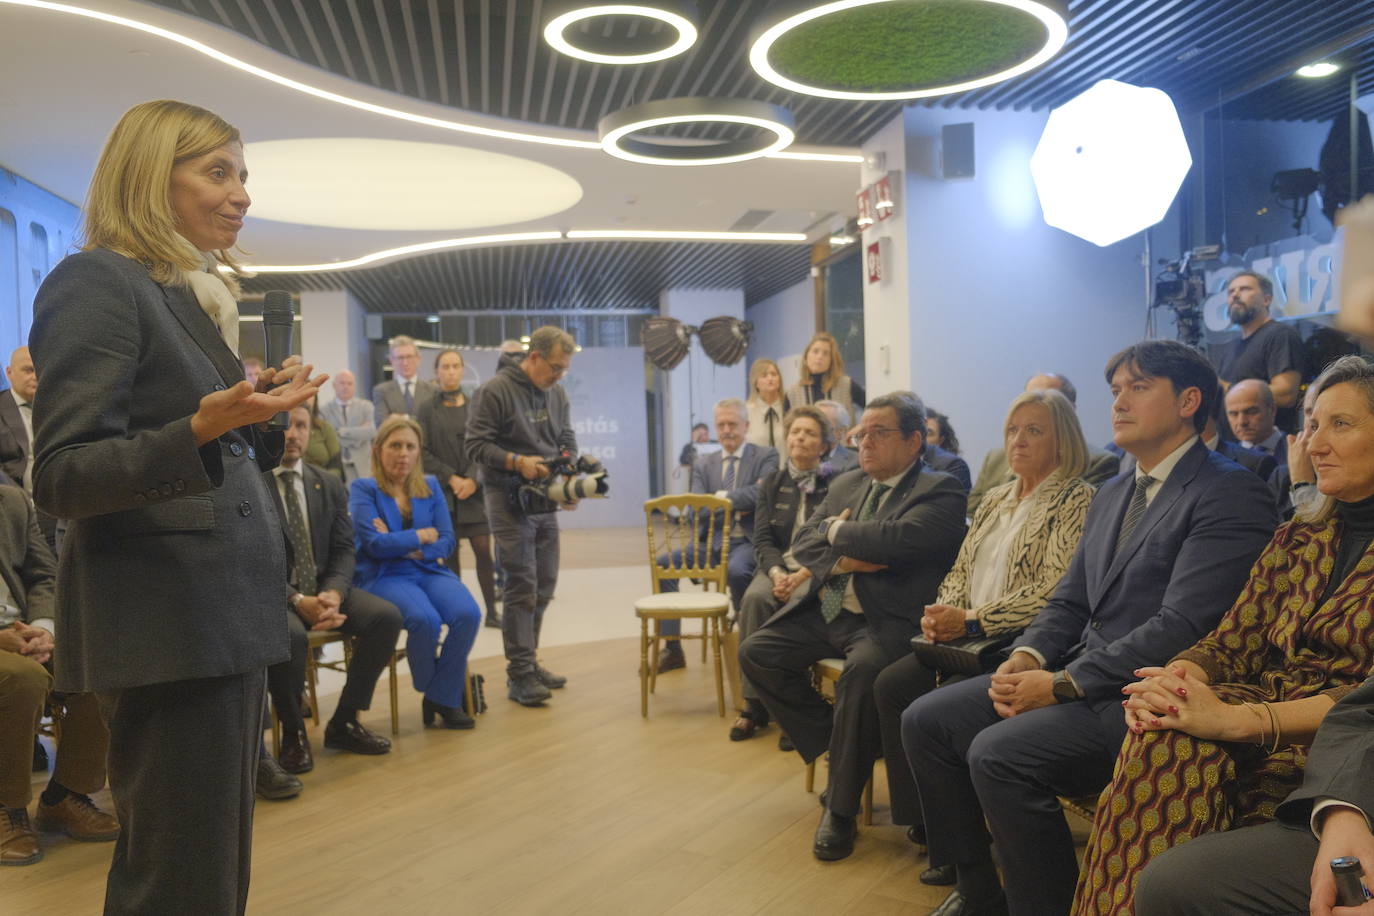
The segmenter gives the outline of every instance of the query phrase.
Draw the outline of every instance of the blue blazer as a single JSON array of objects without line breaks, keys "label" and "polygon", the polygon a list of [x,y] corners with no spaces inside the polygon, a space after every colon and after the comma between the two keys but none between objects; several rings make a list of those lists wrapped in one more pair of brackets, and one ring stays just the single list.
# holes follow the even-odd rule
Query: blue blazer
[{"label": "blue blazer", "polygon": [[1103,484],[1089,510],[1082,538],[1065,575],[1046,606],[1012,647],[1027,646],[1041,652],[1050,671],[1065,667],[1096,710],[1120,718],[1120,690],[1137,667],[1161,665],[1211,631],[1239,593],[1257,556],[1273,535],[1278,521],[1271,492],[1255,474],[1209,449],[1199,440],[1182,456],[1119,553],[1114,546],[1134,488],[1134,474],[1123,474]]},{"label": "blue blazer", "polygon": [[[349,506],[352,518],[357,561],[353,584],[364,589],[384,575],[415,570],[444,575],[455,575],[444,564],[457,545],[443,490],[434,476],[426,475],[425,479],[430,491],[430,496],[411,499],[412,520],[409,526],[405,526],[395,499],[380,489],[373,477],[355,479],[351,484]],[[434,526],[440,533],[435,543],[421,545],[416,529]],[[387,534],[378,533],[372,525],[373,518],[381,518],[389,529]],[[408,555],[419,549],[424,561],[417,561]]]},{"label": "blue blazer", "polygon": [[[779,456],[774,448],[746,443],[740,451],[734,488],[726,494],[733,508],[731,543],[752,539],[754,527],[754,513],[763,479],[779,469]],[[691,493],[712,494],[723,489],[723,450],[696,459],[693,465],[690,488]]]}]

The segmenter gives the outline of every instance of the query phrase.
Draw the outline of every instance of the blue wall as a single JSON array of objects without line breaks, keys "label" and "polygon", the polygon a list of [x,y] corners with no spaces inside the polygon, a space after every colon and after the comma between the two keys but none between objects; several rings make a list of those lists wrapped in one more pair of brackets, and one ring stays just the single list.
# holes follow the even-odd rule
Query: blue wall
[{"label": "blue wall", "polygon": [[26,344],[32,317],[32,306],[35,294],[44,277],[69,251],[73,243],[79,208],[4,168],[0,168],[0,361],[7,363],[10,353],[19,346]]}]

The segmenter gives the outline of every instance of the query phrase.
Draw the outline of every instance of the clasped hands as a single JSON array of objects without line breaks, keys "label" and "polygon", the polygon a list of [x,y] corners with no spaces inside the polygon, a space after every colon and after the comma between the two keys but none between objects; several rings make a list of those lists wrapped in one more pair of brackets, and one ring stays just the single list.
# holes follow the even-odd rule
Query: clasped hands
[{"label": "clasped hands", "polygon": [[334,589],[327,589],[314,596],[302,596],[296,605],[297,612],[312,631],[323,631],[336,629],[346,621],[347,615],[340,613],[342,595]]},{"label": "clasped hands", "polygon": [[794,572],[790,573],[780,567],[774,567],[769,574],[772,581],[772,594],[776,599],[785,602],[790,599],[796,589],[812,577],[809,570],[803,567]]},{"label": "clasped hands", "polygon": [[967,632],[965,609],[943,604],[932,604],[924,606],[924,613],[920,621],[922,632],[926,639],[932,643],[948,641],[965,636]]},{"label": "clasped hands", "polygon": [[[414,529],[422,546],[435,543],[439,538],[438,528],[432,527]],[[375,517],[372,521],[373,529],[381,534],[390,533],[389,528],[380,517]],[[424,562],[423,550],[410,551],[406,556],[417,561]]]},{"label": "clasped hands", "polygon": [[477,488],[476,482],[473,478],[463,477],[454,473],[449,479],[449,485],[456,498],[461,501],[469,498],[476,492]]},{"label": "clasped hands", "polygon": [[224,390],[212,392],[201,399],[197,410],[190,418],[191,430],[197,446],[203,445],[236,428],[265,422],[278,413],[290,410],[316,394],[329,377],[326,373],[311,378],[313,366],[301,364],[300,356],[289,356],[280,370],[269,367],[260,371],[256,387],[245,379]]},{"label": "clasped hands", "polygon": [[0,629],[0,651],[7,651],[29,657],[36,663],[43,664],[50,660],[54,646],[53,635],[44,628],[32,626],[22,621],[15,621],[11,627]]},{"label": "clasped hands", "polygon": [[1127,728],[1137,735],[1150,731],[1175,729],[1201,739],[1228,741],[1250,740],[1254,733],[1257,715],[1244,705],[1227,703],[1220,699],[1201,675],[1201,670],[1185,662],[1177,662],[1165,667],[1142,667],[1133,673],[1142,679],[1121,689],[1128,697],[1122,701]]},{"label": "clasped hands", "polygon": [[1052,705],[1057,702],[1053,693],[1053,673],[1042,668],[1034,656],[1025,651],[1016,651],[996,669],[991,678],[988,694],[998,715],[1007,718],[1035,709]]}]

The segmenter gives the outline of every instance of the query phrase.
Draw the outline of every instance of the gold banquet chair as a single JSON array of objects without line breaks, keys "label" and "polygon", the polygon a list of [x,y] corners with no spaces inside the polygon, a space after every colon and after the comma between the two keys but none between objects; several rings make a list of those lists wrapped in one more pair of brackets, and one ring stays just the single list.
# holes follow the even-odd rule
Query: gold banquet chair
[{"label": "gold banquet chair", "polygon": [[[722,632],[730,607],[727,589],[728,548],[733,509],[729,500],[710,495],[680,494],[645,501],[648,554],[653,594],[635,601],[635,613],[641,622],[640,646],[641,714],[648,717],[648,697],[655,691],[660,644],[665,639],[701,639],[712,651],[719,716],[725,716],[721,647]],[[702,634],[662,635],[662,620],[703,620]],[[664,580],[700,579],[703,591],[661,592]],[[710,549],[696,550],[698,543],[708,545],[718,543],[722,546],[713,564]],[[660,565],[659,556],[665,556],[667,565]]]}]

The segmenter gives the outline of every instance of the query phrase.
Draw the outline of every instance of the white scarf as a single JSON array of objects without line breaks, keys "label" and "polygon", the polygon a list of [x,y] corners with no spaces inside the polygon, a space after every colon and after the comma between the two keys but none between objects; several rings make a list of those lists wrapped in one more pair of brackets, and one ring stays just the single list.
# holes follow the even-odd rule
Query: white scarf
[{"label": "white scarf", "polygon": [[239,313],[237,303],[217,270],[218,262],[208,253],[198,252],[205,263],[205,269],[194,271],[183,271],[183,276],[196,298],[199,305],[215,325],[224,341],[235,356],[239,356]]}]

